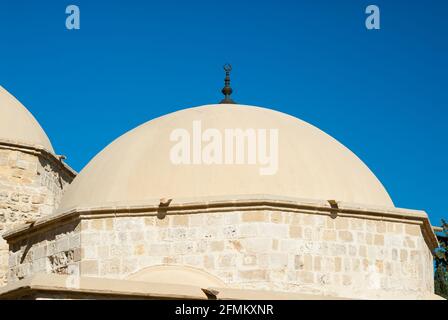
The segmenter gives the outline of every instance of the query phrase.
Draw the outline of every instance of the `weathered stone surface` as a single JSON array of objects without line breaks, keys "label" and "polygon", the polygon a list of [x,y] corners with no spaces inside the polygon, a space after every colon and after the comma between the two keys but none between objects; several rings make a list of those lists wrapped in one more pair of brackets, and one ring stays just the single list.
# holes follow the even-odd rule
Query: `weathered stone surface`
[{"label": "weathered stone surface", "polygon": [[203,270],[219,278],[231,287],[315,293],[331,292],[338,295],[359,298],[381,297],[392,292],[411,298],[421,296],[433,291],[432,257],[421,234],[413,227],[409,228],[403,223],[380,221],[341,217],[334,218],[322,215],[311,218],[309,213],[264,211],[201,213],[186,215],[167,215],[163,220],[153,216],[145,216],[86,219],[70,230],[55,228],[50,238],[46,232],[45,242],[36,242],[23,260],[25,245],[21,243],[14,244],[9,261],[10,269],[10,280],[14,281],[45,267],[47,272],[62,273],[77,272],[81,275],[122,279],[141,269],[161,264],[189,266]]},{"label": "weathered stone surface", "polygon": [[[23,151],[7,149],[0,146],[0,234],[5,231],[19,224],[31,221],[43,216],[53,213],[59,204],[64,189],[67,184],[71,182],[73,176],[69,175],[60,168],[43,156],[29,153]],[[0,239],[0,286],[6,284],[8,264],[8,255],[7,250],[4,245],[4,241]],[[23,266],[15,273],[18,275],[25,275],[29,271],[45,269],[41,260],[39,268],[37,262],[33,268],[29,266]],[[59,244],[63,246],[67,244]]]},{"label": "weathered stone surface", "polygon": [[73,275],[79,275],[79,263],[82,259],[80,252],[79,230],[76,222],[68,224],[60,225],[58,230],[50,232],[42,232],[31,234],[28,239],[23,239],[10,243],[9,262],[9,271],[8,282],[13,282],[19,280],[36,273],[51,273]]}]

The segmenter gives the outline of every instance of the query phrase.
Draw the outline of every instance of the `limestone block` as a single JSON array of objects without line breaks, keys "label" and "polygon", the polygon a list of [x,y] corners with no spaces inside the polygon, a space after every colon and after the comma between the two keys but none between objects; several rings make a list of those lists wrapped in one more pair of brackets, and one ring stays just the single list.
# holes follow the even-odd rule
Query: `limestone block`
[{"label": "limestone block", "polygon": [[81,242],[83,247],[88,246],[96,246],[101,240],[101,236],[99,233],[91,232],[83,232],[81,239]]},{"label": "limestone block", "polygon": [[145,235],[143,231],[138,231],[134,232],[129,232],[129,238],[131,242],[131,243],[140,242],[144,240],[144,237]]},{"label": "limestone block", "polygon": [[258,238],[248,238],[246,239],[242,239],[240,242],[244,250],[248,252],[257,253],[262,253],[269,252],[272,247],[272,239]]},{"label": "limestone block", "polygon": [[163,257],[162,262],[163,264],[170,265],[177,265],[182,263],[183,259],[182,259],[183,257],[179,255],[175,256],[171,256]]},{"label": "limestone block", "polygon": [[203,263],[205,268],[210,270],[215,269],[215,256],[213,255],[205,255],[204,257],[204,261]]},{"label": "limestone block", "polygon": [[124,258],[123,260],[122,258],[120,273],[126,274],[130,274],[135,272],[138,270],[138,266],[137,259],[135,258]]},{"label": "limestone block", "polygon": [[80,271],[81,275],[98,275],[99,271],[98,265],[98,261],[96,260],[82,260],[80,264]]},{"label": "limestone block", "polygon": [[361,219],[357,219],[355,218],[350,220],[350,230],[357,231],[364,231],[365,229],[365,220]]},{"label": "limestone block", "polygon": [[384,244],[384,235],[382,235],[376,234],[374,237],[374,245],[383,246]]},{"label": "limestone block", "polygon": [[250,212],[243,212],[242,215],[242,221],[245,222],[262,222],[267,221],[267,216],[265,212],[261,211],[252,211],[254,212],[248,211]]},{"label": "limestone block", "polygon": [[416,247],[414,240],[410,237],[406,236],[404,239],[404,243],[403,241],[405,247],[410,248],[412,249]]},{"label": "limestone block", "polygon": [[224,250],[224,242],[222,241],[211,241],[209,244],[209,250],[212,252],[219,252]]},{"label": "limestone block", "polygon": [[335,225],[336,229],[341,230],[348,230],[349,228],[349,220],[347,218],[341,217],[337,217],[335,220]]},{"label": "limestone block", "polygon": [[220,254],[217,259],[219,269],[220,268],[234,268],[236,264],[236,258],[237,258],[236,254]]},{"label": "limestone block", "polygon": [[298,271],[297,274],[297,278],[300,283],[306,284],[310,284],[314,283],[314,273],[306,271]]},{"label": "limestone block", "polygon": [[[129,256],[133,254],[133,246],[129,244],[122,243],[120,244],[111,244],[109,247],[109,254],[111,258],[117,258]],[[166,254],[167,252],[168,251],[160,250],[160,254]],[[151,251],[153,248],[153,246],[151,246]],[[155,249],[154,252],[156,251]]]},{"label": "limestone block", "polygon": [[190,254],[194,252],[194,250],[195,246],[193,242],[177,242],[173,244],[172,251],[175,254]]},{"label": "limestone block", "polygon": [[377,221],[376,226],[376,232],[382,234],[387,232],[387,227],[386,222],[382,221]]},{"label": "limestone block", "polygon": [[[134,246],[134,255],[139,256],[144,255],[145,253],[145,245],[143,244],[138,244]],[[106,248],[108,248],[107,246]],[[108,255],[108,252],[107,253]]]},{"label": "limestone block", "polygon": [[[239,212],[235,212],[233,213],[229,213],[224,216],[224,224],[227,225],[237,225],[241,223],[241,215]],[[190,220],[190,224],[191,226],[191,222]]]},{"label": "limestone block", "polygon": [[290,225],[289,228],[289,237],[294,238],[301,238],[303,237],[302,228],[301,226],[294,225]]},{"label": "limestone block", "polygon": [[90,220],[89,229],[99,231],[104,229],[104,220],[102,219],[95,219],[91,221]]},{"label": "limestone block", "polygon": [[203,226],[204,224],[205,216],[200,214],[195,214],[190,216],[189,223],[191,227]]},{"label": "limestone block", "polygon": [[336,231],[328,229],[327,230],[323,230],[322,237],[323,240],[326,241],[335,241],[336,239]]},{"label": "limestone block", "polygon": [[254,269],[256,270],[239,270],[238,275],[242,280],[243,281],[252,281],[267,280],[268,275],[266,271],[267,270],[260,270]]},{"label": "limestone block", "polygon": [[289,258],[288,254],[284,253],[274,253],[270,255],[270,267],[275,269],[280,268],[288,268]]},{"label": "limestone block", "polygon": [[185,265],[187,265],[195,267],[202,267],[203,261],[203,257],[200,255],[187,255],[186,257],[185,255],[183,261]]},{"label": "limestone block", "polygon": [[407,224],[405,226],[405,232],[407,235],[414,236],[419,236],[421,233],[420,228],[421,227],[417,225]]},{"label": "limestone block", "polygon": [[351,232],[349,231],[345,231],[345,230],[343,231],[339,231],[338,234],[338,239],[345,242],[352,242],[353,240],[353,236]]},{"label": "limestone block", "polygon": [[230,226],[225,226],[222,233],[225,238],[236,238],[239,236],[238,229],[237,227],[233,225],[228,225]]},{"label": "limestone block", "polygon": [[361,245],[360,247],[359,245],[358,252],[360,257],[365,257],[363,258],[367,257],[367,247],[365,245]]},{"label": "limestone block", "polygon": [[150,245],[150,253],[153,255],[165,255],[170,253],[171,249],[169,244],[167,243],[155,243]]},{"label": "limestone block", "polygon": [[225,225],[225,216],[221,214],[209,214],[204,217],[206,226],[207,225]]},{"label": "limestone block", "polygon": [[270,215],[270,222],[277,223],[283,223],[284,217],[283,219],[283,214],[280,212],[271,212]]},{"label": "limestone block", "polygon": [[187,227],[189,224],[189,216],[187,215],[177,215],[172,218],[172,226],[174,226]]},{"label": "limestone block", "polygon": [[[112,259],[108,259],[99,261],[99,275],[102,276],[116,276],[120,274],[121,263],[121,259],[117,258],[110,258]],[[83,269],[82,268],[81,271],[83,275],[84,273]]]},{"label": "limestone block", "polygon": [[243,224],[239,226],[239,232],[240,238],[250,237],[254,237],[258,235],[258,229],[256,225],[252,224]]},{"label": "limestone block", "polygon": [[242,264],[245,266],[255,266],[257,263],[257,256],[254,254],[245,254],[242,258]]}]

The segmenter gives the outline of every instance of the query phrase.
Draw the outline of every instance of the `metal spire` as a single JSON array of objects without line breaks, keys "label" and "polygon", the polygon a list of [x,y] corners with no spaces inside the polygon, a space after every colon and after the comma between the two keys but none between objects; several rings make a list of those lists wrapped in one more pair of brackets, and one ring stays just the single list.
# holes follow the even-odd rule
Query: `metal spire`
[{"label": "metal spire", "polygon": [[225,81],[225,85],[223,89],[222,88],[222,93],[223,93],[225,97],[224,98],[220,103],[223,104],[235,104],[235,102],[231,99],[230,95],[231,95],[233,91],[231,87],[230,86],[230,73],[232,69],[232,66],[229,64],[225,64],[223,68],[226,73]]}]

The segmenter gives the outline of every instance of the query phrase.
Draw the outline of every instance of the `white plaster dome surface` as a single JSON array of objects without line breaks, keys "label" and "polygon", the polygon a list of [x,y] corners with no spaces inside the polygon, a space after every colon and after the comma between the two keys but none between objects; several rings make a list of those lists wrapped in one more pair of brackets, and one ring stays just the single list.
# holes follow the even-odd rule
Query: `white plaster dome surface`
[{"label": "white plaster dome surface", "polygon": [[42,147],[48,151],[54,153],[51,143],[45,132],[31,113],[12,95],[0,85],[0,140],[20,144]]},{"label": "white plaster dome surface", "polygon": [[[200,200],[205,197],[262,195],[268,195],[318,200],[334,200],[367,205],[393,207],[393,203],[384,187],[364,163],[354,154],[336,140],[310,124],[291,116],[272,110],[253,106],[220,104],[202,106],[178,111],[147,122],[118,138],[91,160],[68,188],[62,200],[60,211],[76,208],[120,206],[141,204],[163,198],[192,198]],[[247,164],[175,165],[170,159],[170,152],[175,142],[169,140],[173,130],[181,128],[192,132],[193,121],[201,121],[202,131],[212,127],[222,133],[226,129],[278,129],[278,171],[272,175],[259,175],[259,165]]]}]

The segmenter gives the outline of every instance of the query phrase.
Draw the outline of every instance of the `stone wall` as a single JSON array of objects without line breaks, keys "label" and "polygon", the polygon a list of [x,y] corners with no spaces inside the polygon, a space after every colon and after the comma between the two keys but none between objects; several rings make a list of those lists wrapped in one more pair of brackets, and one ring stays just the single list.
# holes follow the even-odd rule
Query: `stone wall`
[{"label": "stone wall", "polygon": [[[21,149],[7,148],[0,145],[0,234],[15,226],[52,213],[58,206],[64,187],[73,180],[74,174],[60,164],[57,163],[57,159],[45,153],[41,153],[26,149]],[[4,285],[6,281],[7,265],[4,263],[7,259],[7,246],[5,241],[0,237],[0,286]]]},{"label": "stone wall", "polygon": [[80,247],[80,230],[78,221],[58,226],[56,230],[43,230],[28,237],[10,244],[8,282],[14,282],[38,273],[50,273],[66,275],[79,275]]},{"label": "stone wall", "polygon": [[160,220],[156,216],[101,218],[81,221],[81,252],[80,275],[85,276],[116,278],[125,278],[137,271],[149,266],[160,265],[185,265],[205,270],[221,279],[231,287],[249,289],[265,289],[316,294],[325,294],[357,298],[420,298],[433,292],[433,276],[432,255],[421,233],[420,225],[406,223],[343,217],[295,212],[263,211],[248,211],[181,215],[169,215]]},{"label": "stone wall", "polygon": [[7,282],[8,264],[8,246],[6,242],[1,237],[0,239],[0,287],[2,287]]}]

